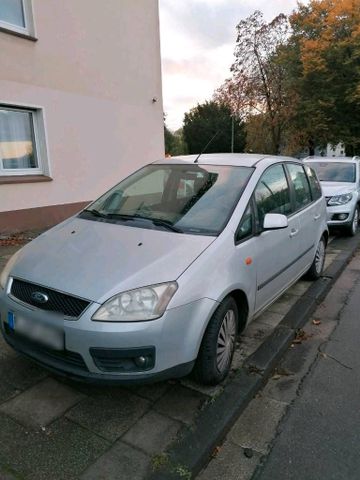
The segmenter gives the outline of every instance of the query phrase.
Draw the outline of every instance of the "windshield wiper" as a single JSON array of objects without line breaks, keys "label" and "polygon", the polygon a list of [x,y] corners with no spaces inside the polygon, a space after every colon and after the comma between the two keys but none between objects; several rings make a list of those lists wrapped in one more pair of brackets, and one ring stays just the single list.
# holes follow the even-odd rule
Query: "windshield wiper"
[{"label": "windshield wiper", "polygon": [[126,221],[137,220],[143,220],[152,222],[154,225],[163,227],[170,231],[172,231],[178,233],[184,233],[182,230],[174,226],[172,223],[165,220],[152,218],[143,216],[139,214],[125,215],[127,214],[119,214],[111,213],[113,214],[108,214],[108,218],[114,218]]},{"label": "windshield wiper", "polygon": [[108,215],[106,214],[104,214],[95,209],[86,209],[82,211],[88,213],[89,213],[97,217],[104,218],[108,218]]}]

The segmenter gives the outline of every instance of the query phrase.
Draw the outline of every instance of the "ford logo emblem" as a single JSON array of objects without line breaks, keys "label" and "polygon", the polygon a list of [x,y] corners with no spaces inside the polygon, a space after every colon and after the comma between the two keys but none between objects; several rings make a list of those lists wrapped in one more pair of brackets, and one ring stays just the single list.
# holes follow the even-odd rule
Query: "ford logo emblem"
[{"label": "ford logo emblem", "polygon": [[31,295],[31,299],[37,303],[42,304],[44,304],[48,302],[49,298],[47,295],[41,292],[33,292]]}]

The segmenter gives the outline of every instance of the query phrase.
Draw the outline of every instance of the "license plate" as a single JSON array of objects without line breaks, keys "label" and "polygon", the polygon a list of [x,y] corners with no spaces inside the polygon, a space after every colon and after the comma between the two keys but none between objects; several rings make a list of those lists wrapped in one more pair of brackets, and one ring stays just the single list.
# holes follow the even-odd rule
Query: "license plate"
[{"label": "license plate", "polygon": [[22,317],[23,316],[16,315],[12,312],[8,312],[8,324],[10,329],[34,342],[42,344],[47,347],[56,350],[64,350],[64,335],[63,331],[50,325]]}]

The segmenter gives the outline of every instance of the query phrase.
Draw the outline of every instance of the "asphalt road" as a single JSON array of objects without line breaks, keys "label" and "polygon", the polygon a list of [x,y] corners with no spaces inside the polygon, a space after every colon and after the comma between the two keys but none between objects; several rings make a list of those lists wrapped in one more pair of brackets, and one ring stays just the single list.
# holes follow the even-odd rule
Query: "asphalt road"
[{"label": "asphalt road", "polygon": [[[353,278],[353,284],[349,286],[349,293],[337,316],[337,326],[329,339],[319,346],[319,355],[304,379],[297,396],[280,423],[269,455],[262,459],[262,465],[258,466],[253,480],[358,480],[360,476],[360,347],[360,270]],[[359,260],[355,259],[352,263],[359,264]],[[324,310],[324,319],[329,313]]]}]

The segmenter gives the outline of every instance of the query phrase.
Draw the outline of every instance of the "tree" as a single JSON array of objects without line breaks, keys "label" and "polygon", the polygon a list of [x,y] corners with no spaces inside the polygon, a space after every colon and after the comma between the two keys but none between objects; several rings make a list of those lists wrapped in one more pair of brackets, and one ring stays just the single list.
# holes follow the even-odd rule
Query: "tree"
[{"label": "tree", "polygon": [[232,151],[232,143],[234,152],[243,152],[245,145],[245,135],[243,123],[232,116],[232,112],[228,106],[212,101],[208,101],[202,104],[199,104],[189,112],[185,114],[183,129],[184,138],[190,154],[195,154],[200,153],[217,132],[218,134],[207,148],[207,153],[226,153]]},{"label": "tree", "polygon": [[[270,153],[279,153],[283,142],[283,134],[286,127],[288,117],[286,96],[287,92],[284,87],[286,73],[282,59],[283,50],[286,46],[289,35],[289,25],[287,17],[281,14],[269,23],[265,22],[262,12],[256,11],[252,15],[239,23],[237,27],[237,38],[235,52],[235,61],[231,69],[232,75],[216,93],[215,98],[228,105],[234,114],[245,120],[256,115],[263,117],[262,127],[269,129],[266,135],[270,134],[271,140]],[[247,148],[251,148],[249,142]]]},{"label": "tree", "polygon": [[343,141],[347,146],[348,153],[355,153],[360,147],[360,2],[356,0],[312,0],[306,5],[299,5],[297,10],[291,15],[290,20],[293,32],[288,44],[288,67],[287,88],[296,94],[296,100],[293,104],[289,142],[309,147],[310,155],[314,152],[315,145],[336,144]]},{"label": "tree", "polygon": [[164,117],[164,129],[165,151],[165,155],[169,155],[174,156],[179,155],[183,155],[187,154],[187,146],[184,140],[182,128],[174,132],[171,132],[166,125]]}]

